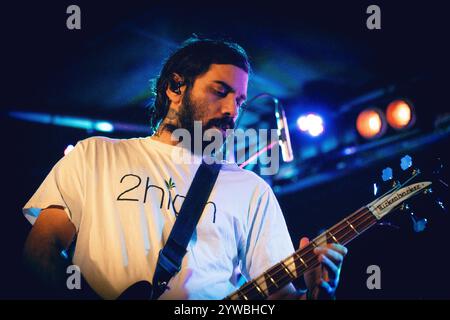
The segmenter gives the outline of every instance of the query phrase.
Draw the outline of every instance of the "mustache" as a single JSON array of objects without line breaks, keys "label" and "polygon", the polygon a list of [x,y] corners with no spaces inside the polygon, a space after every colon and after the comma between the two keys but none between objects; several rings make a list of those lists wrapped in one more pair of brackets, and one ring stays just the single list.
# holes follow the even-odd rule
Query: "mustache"
[{"label": "mustache", "polygon": [[221,117],[223,118],[218,118],[212,119],[206,123],[205,130],[209,129],[215,126],[224,130],[229,129],[234,129],[235,125],[235,122],[233,118],[231,117]]}]

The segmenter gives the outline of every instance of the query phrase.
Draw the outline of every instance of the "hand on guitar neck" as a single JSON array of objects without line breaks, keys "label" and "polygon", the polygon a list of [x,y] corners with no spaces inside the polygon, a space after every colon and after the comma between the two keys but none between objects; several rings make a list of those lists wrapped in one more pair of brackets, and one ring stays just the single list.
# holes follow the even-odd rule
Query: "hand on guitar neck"
[{"label": "hand on guitar neck", "polygon": [[[320,263],[317,267],[305,273],[304,278],[309,292],[308,297],[314,299],[334,299],[336,290],[339,284],[340,272],[342,266],[343,260],[347,253],[347,248],[338,244],[328,244],[325,246],[319,246],[314,249],[314,252],[317,256]],[[300,249],[305,248],[310,242],[308,238],[304,237],[300,241]]]}]

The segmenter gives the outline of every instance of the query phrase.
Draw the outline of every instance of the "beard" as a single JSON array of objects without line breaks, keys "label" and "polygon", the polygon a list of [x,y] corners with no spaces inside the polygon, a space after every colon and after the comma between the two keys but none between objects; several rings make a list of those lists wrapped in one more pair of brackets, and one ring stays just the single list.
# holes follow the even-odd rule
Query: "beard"
[{"label": "beard", "polygon": [[[200,121],[202,125],[202,135],[209,129],[217,130],[220,134],[222,138],[219,145],[222,145],[225,138],[226,138],[226,129],[234,129],[235,123],[234,119],[230,116],[226,115],[222,117],[209,119],[210,120],[205,121],[205,117],[208,112],[209,102],[205,101],[193,100],[191,89],[187,89],[183,98],[178,117],[178,127],[187,130],[191,137],[191,144],[190,148],[193,153],[194,151],[194,140],[199,138],[202,142],[202,151],[212,142],[210,141],[204,141],[202,137],[196,137],[195,134],[194,123]],[[205,136],[210,136],[211,131]],[[216,139],[214,135],[212,135],[214,140]]]},{"label": "beard", "polygon": [[234,129],[235,123],[234,119],[230,116],[225,115],[224,117],[209,119],[205,124],[203,119],[209,107],[207,101],[194,101],[192,98],[192,94],[189,88],[184,95],[179,116],[179,123],[180,127],[185,129],[190,132],[192,138],[194,134],[194,121],[202,121],[202,131],[204,132],[209,129],[215,128],[221,131],[224,139],[225,136],[225,130],[230,129]]}]

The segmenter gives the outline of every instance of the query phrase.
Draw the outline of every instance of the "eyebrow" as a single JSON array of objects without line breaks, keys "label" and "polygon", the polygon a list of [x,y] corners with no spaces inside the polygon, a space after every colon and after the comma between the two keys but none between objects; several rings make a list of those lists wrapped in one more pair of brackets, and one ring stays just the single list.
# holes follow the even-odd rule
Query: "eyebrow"
[{"label": "eyebrow", "polygon": [[[225,82],[220,80],[214,80],[213,82],[221,85],[226,88],[229,92],[231,92],[235,93],[237,91],[234,88]],[[243,94],[238,97],[238,98],[243,100],[244,102],[247,98],[248,97],[244,94]]]}]

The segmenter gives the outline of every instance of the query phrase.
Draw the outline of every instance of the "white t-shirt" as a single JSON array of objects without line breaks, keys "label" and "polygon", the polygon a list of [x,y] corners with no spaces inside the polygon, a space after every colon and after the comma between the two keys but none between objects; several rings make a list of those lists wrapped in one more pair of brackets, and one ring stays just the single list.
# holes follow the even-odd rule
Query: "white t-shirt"
[{"label": "white t-shirt", "polygon": [[[158,142],[150,138],[114,139],[102,137],[93,137],[78,142],[74,149],[60,160],[52,169],[39,188],[23,208],[23,212],[28,220],[33,224],[41,210],[51,205],[62,206],[75,226],[77,233],[77,240],[72,262],[79,266],[89,285],[104,299],[116,299],[124,290],[137,281],[146,280],[151,282],[159,253],[166,241],[197,169],[200,163],[183,164],[172,161],[173,148],[181,148]],[[224,164],[183,259],[182,270],[171,279],[168,289],[160,299],[221,299],[237,289],[234,273],[238,265],[246,279],[254,278],[276,263],[291,254],[294,250],[279,204],[267,183],[251,171],[241,169],[235,164]]]}]

